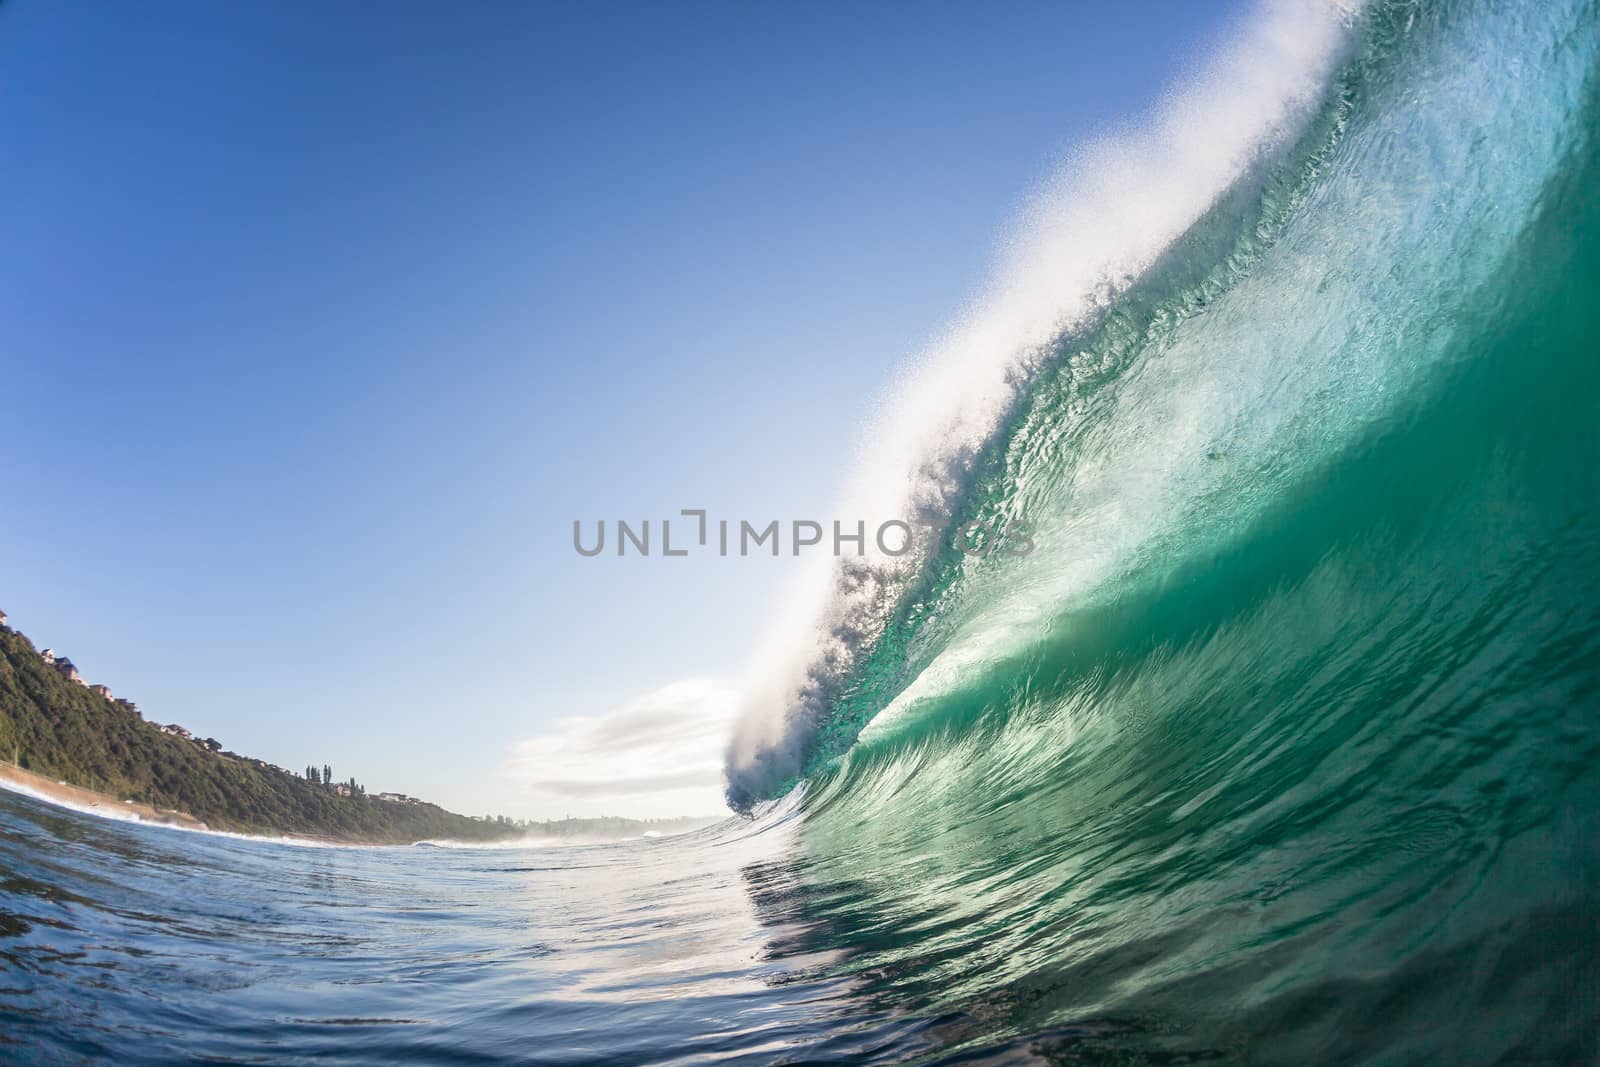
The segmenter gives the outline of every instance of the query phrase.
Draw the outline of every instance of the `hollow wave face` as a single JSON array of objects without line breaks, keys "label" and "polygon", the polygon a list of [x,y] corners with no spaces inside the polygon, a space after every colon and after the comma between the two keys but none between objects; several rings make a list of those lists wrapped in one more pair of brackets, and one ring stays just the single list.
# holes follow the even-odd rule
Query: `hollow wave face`
[{"label": "hollow wave face", "polygon": [[1030,555],[939,553],[879,584],[872,610],[824,609],[824,653],[786,699],[763,705],[729,761],[734,801],[781,794],[802,779],[807,878],[827,944],[854,946],[848,969],[899,1007],[949,1021],[949,1047],[1064,1060],[1129,1053],[1292,1062],[1582,1062],[1597,1054],[1600,769],[1600,257],[1599,8],[1591,2],[1465,3],[1380,2],[1329,17],[1318,91],[1290,93],[1230,179],[1158,253],[1081,305],[1047,341],[1007,365],[1008,391],[956,466],[933,463],[952,522],[1026,520],[1036,547]]},{"label": "hollow wave face", "polygon": [[[1146,126],[1092,143],[1069,161],[1029,204],[995,285],[907,372],[872,428],[840,512],[865,519],[869,530],[888,520],[910,519],[944,534],[945,543],[984,463],[993,464],[997,438],[1042,369],[1063,359],[1063,345],[1105,318],[1136,283],[1172,254],[1173,241],[1204,219],[1233,186],[1261,179],[1273,154],[1285,151],[1318,111],[1334,64],[1347,47],[1356,6],[1331,0],[1282,0],[1264,5],[1258,20],[1183,90],[1173,94]],[[869,538],[860,557],[819,563],[772,632],[750,674],[743,713],[729,753],[730,797],[739,808],[783,792],[801,776],[819,745],[833,751],[835,709],[890,633],[891,620],[928,586],[943,559],[920,549],[892,558]]]},{"label": "hollow wave face", "polygon": [[1470,4],[1345,6],[1303,3],[1269,5],[1249,32],[1143,130],[1097,145],[1072,164],[1029,211],[1027,233],[994,291],[911,371],[871,438],[842,512],[878,521],[908,514],[950,530],[968,522],[1028,527],[1033,552],[978,558],[950,549],[895,559],[869,555],[820,566],[758,659],[728,761],[731,800],[741,809],[828,769],[875,717],[891,720],[986,671],[1064,639],[1074,618],[1163,583],[1173,572],[1228,547],[1345,454],[1415,408],[1458,367],[1479,357],[1471,338],[1503,301],[1495,282],[1529,239],[1550,192],[1585,141],[1594,38],[1589,5],[1573,3],[1483,11]]}]

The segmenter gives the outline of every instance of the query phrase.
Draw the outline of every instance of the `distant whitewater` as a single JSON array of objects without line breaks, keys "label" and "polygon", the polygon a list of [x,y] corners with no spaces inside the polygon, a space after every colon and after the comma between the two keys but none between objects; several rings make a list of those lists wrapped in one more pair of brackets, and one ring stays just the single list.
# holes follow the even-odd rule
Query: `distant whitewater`
[{"label": "distant whitewater", "polygon": [[845,514],[1031,524],[1034,553],[861,560],[816,574],[774,625],[729,756],[730,798],[749,814],[674,838],[603,847],[301,850],[94,820],[0,793],[0,1038],[18,1061],[657,1064],[1593,1063],[1600,1059],[1600,291],[1600,3],[1376,0],[1364,6],[1274,3],[1147,123],[1086,150],[1039,198],[994,289],[908,374],[864,450]]}]

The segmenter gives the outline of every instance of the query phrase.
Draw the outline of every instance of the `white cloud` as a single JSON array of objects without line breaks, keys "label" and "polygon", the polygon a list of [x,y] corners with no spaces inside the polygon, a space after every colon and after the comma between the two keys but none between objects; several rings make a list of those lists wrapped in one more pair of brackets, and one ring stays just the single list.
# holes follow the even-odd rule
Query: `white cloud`
[{"label": "white cloud", "polygon": [[503,775],[521,784],[545,817],[615,815],[641,818],[724,813],[724,755],[739,701],[735,688],[713,679],[689,679],[668,684],[600,715],[560,719],[551,733],[520,741],[502,768]]}]

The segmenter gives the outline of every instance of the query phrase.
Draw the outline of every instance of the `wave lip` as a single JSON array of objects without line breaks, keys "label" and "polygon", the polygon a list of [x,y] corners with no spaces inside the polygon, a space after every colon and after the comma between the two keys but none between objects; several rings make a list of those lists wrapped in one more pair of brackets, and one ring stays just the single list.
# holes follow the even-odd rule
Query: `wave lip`
[{"label": "wave lip", "polygon": [[[1147,119],[1088,146],[1069,160],[1024,210],[993,285],[937,342],[913,362],[869,431],[839,513],[863,516],[869,524],[906,516],[947,525],[960,507],[984,451],[1060,339],[1095,322],[1234,186],[1291,145],[1320,107],[1361,5],[1330,0],[1273,0],[1262,5],[1233,41],[1210,58]],[[883,638],[889,620],[937,558],[890,559],[869,546],[865,558],[819,562],[800,584],[752,665],[726,763],[729,802],[739,811],[786,791],[808,768],[852,675]],[[848,727],[827,746],[840,751],[854,738]]]}]

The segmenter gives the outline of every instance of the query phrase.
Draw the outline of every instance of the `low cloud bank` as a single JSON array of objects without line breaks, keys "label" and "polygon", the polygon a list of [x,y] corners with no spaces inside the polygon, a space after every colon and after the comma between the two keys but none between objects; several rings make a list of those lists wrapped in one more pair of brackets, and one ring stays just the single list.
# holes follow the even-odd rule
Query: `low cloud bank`
[{"label": "low cloud bank", "polygon": [[524,784],[529,796],[557,815],[589,816],[608,815],[642,818],[726,813],[724,794],[724,754],[739,700],[735,688],[714,679],[697,678],[675,682],[633,699],[605,714],[559,719],[552,732],[520,741],[501,771],[506,777]]}]

